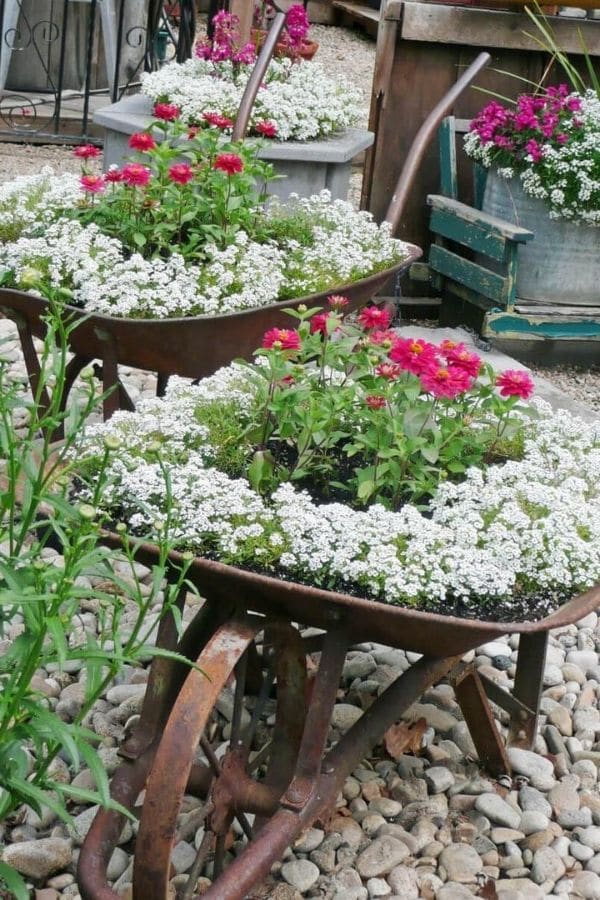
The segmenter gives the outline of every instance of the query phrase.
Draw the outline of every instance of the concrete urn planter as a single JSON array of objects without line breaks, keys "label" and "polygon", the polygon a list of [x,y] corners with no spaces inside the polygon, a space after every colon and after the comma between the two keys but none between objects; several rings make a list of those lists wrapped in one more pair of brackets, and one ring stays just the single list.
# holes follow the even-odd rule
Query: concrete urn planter
[{"label": "concrete urn planter", "polygon": [[[271,141],[260,153],[260,157],[272,163],[278,174],[286,177],[271,183],[269,190],[271,194],[285,200],[293,193],[303,196],[309,196],[325,189],[331,191],[333,199],[346,199],[349,183],[352,161],[355,156],[373,144],[374,135],[365,129],[350,128],[328,138],[303,142],[290,141],[286,142]],[[94,117],[95,122],[105,128],[104,160],[106,168],[114,164],[121,165],[126,157],[131,154],[128,144],[130,135],[148,128],[151,121],[151,101],[146,96],[138,94],[126,97],[117,103],[99,110]]]}]

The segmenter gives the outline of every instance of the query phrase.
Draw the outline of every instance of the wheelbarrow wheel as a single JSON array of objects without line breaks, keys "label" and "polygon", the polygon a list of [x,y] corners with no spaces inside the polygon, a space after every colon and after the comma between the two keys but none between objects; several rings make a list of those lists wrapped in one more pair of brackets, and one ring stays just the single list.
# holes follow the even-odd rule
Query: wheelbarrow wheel
[{"label": "wheelbarrow wheel", "polygon": [[[210,876],[216,884],[227,860],[244,842],[234,837],[234,821],[240,837],[250,842],[277,806],[294,773],[304,726],[306,699],[306,656],[299,633],[290,625],[254,617],[246,617],[226,623],[216,630],[196,660],[196,667],[189,672],[174,704],[150,769],[136,844],[133,881],[133,900],[165,900],[172,875],[171,852],[179,840],[178,821],[185,795],[196,794],[206,801],[194,813],[194,829],[206,829],[182,896],[187,900],[195,896],[195,883],[207,864]],[[225,732],[229,741],[213,743],[218,718],[223,718],[223,692],[234,677],[236,690],[228,692]],[[274,690],[278,699],[270,742],[265,742],[265,720],[269,715]],[[246,707],[246,694],[253,694],[251,714]]]}]

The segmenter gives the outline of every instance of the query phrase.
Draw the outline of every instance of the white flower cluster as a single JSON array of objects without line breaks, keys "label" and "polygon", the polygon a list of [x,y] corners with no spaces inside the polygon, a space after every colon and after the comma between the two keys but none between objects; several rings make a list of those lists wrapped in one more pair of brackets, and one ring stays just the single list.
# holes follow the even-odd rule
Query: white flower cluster
[{"label": "white flower cluster", "polygon": [[[575,591],[589,587],[600,578],[600,425],[587,425],[563,412],[558,416],[540,401],[536,401],[541,417],[528,425],[524,458],[482,470],[472,467],[461,484],[443,483],[425,513],[410,503],[394,513],[377,504],[360,512],[340,503],[319,505],[290,483],[282,484],[267,501],[256,495],[244,480],[229,478],[207,466],[211,448],[197,444],[203,440],[193,413],[194,407],[219,398],[238,404],[242,416],[250,388],[242,368],[233,365],[193,387],[175,379],[164,401],[152,401],[133,413],[123,413],[88,434],[80,449],[78,459],[91,455],[106,435],[120,436],[122,448],[111,463],[111,486],[103,502],[131,511],[131,525],[150,533],[157,522],[165,522],[167,490],[155,460],[143,455],[144,435],[159,439],[163,461],[170,467],[174,539],[199,553],[211,552],[228,562],[276,567],[318,585],[353,583],[391,603],[416,603],[427,598],[451,596],[489,598],[509,597],[514,590],[557,588]],[[182,465],[182,447],[187,448]]]},{"label": "white flower cluster", "polygon": [[[600,226],[600,97],[592,90],[588,90],[581,98],[582,105],[577,117],[582,126],[576,127],[571,123],[566,123],[564,131],[569,134],[569,141],[561,146],[555,146],[549,141],[539,140],[541,159],[535,162],[529,155],[527,163],[498,169],[499,176],[509,179],[516,175],[520,178],[524,192],[542,201],[547,205],[550,217],[556,219],[565,219],[593,226]],[[465,152],[487,168],[493,166],[497,149],[492,143],[484,144],[474,131],[465,136]]]},{"label": "white flower cluster", "polygon": [[0,185],[0,240],[14,240],[29,229],[48,226],[62,209],[74,206],[81,197],[79,178],[75,175],[67,173],[56,177],[49,167],[44,167],[39,174],[31,176],[19,176]]},{"label": "white flower cluster", "polygon": [[[326,74],[318,64],[301,60],[295,63],[288,59],[274,59],[270,66],[258,95],[251,115],[250,126],[266,120],[274,123],[277,128],[277,139],[303,141],[327,136],[355,124],[360,113],[362,98],[358,92],[337,82]],[[234,120],[253,66],[241,66],[241,71],[236,74],[230,62],[218,64],[194,58],[181,64],[171,64],[155,72],[142,74],[142,89],[154,102],[167,99],[181,108],[184,119],[188,122],[200,122],[203,112],[217,112]]]},{"label": "white flower cluster", "polygon": [[[387,225],[377,226],[368,213],[355,211],[348,202],[332,201],[328,190],[309,199],[295,200],[307,215],[315,218],[311,245],[303,247],[290,240],[277,247],[273,242],[257,243],[241,230],[225,250],[209,244],[204,249],[206,260],[202,266],[188,265],[176,251],[167,258],[144,259],[138,252],[128,256],[120,242],[103,234],[95,224],[85,226],[54,211],[56,220],[51,220],[49,198],[72,205],[71,182],[47,177],[40,194],[38,182],[31,181],[14,194],[15,204],[21,222],[16,237],[0,244],[0,274],[10,272],[18,285],[25,272],[31,282],[31,269],[37,270],[53,288],[65,287],[73,292],[73,302],[92,312],[116,317],[161,318],[225,314],[267,305],[281,297],[295,297],[336,285],[365,276],[397,261],[407,254],[405,245],[392,237]],[[31,211],[32,220],[25,222],[23,210]],[[41,205],[40,217],[36,217],[38,197]],[[8,192],[6,207],[14,195]],[[271,214],[276,215],[277,205],[273,205]]]}]

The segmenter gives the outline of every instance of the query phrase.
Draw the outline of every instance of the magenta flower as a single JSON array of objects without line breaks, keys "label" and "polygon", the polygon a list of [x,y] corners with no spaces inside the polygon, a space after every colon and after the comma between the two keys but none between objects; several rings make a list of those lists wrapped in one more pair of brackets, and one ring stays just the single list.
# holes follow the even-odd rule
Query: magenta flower
[{"label": "magenta flower", "polygon": [[534,391],[534,383],[526,370],[506,370],[496,377],[496,385],[500,390],[500,396],[507,397],[515,396],[525,400],[529,399],[532,395]]},{"label": "magenta flower", "polygon": [[121,174],[121,180],[129,186],[138,187],[146,186],[150,180],[151,176],[151,170],[147,167],[137,163],[132,163],[123,167]]},{"label": "magenta flower", "polygon": [[186,163],[179,163],[171,166],[168,171],[169,179],[173,182],[180,185],[186,185],[193,179],[194,175],[192,167]]},{"label": "magenta flower", "polygon": [[86,174],[80,177],[80,183],[82,190],[88,193],[99,194],[105,191],[106,186],[104,178],[99,175]]}]

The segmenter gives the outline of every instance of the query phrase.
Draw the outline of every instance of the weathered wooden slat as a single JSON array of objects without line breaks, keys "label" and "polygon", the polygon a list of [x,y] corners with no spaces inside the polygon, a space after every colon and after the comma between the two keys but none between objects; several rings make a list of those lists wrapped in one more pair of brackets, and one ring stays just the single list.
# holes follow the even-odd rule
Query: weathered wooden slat
[{"label": "weathered wooden slat", "polygon": [[565,318],[578,318],[582,320],[588,320],[600,322],[600,305],[592,307],[572,306],[538,303],[528,301],[518,300],[515,304],[515,312],[528,316],[542,316],[552,321],[560,321]]},{"label": "weathered wooden slat", "polygon": [[[539,51],[540,46],[533,36],[536,30],[534,24],[525,19],[523,14],[416,2],[405,2],[402,32],[403,39],[419,41],[460,44],[476,47],[487,47],[492,34],[494,46],[501,49]],[[570,19],[552,18],[552,27],[558,44],[564,53],[582,55],[583,51],[579,35],[582,20]],[[587,49],[591,55],[600,54],[600,22],[589,21],[585,21]]]},{"label": "weathered wooden slat", "polygon": [[464,221],[485,229],[495,236],[520,242],[525,242],[534,238],[534,234],[528,230],[490,215],[461,202],[437,194],[428,194],[427,203],[435,210],[442,210],[455,216]]},{"label": "weathered wooden slat", "polygon": [[430,223],[431,231],[444,237],[501,262],[505,259],[506,238],[487,230],[486,226],[465,219],[448,210],[433,208]]},{"label": "weathered wooden slat", "polygon": [[333,0],[332,4],[334,8],[339,10],[357,21],[369,22],[377,24],[380,19],[380,15],[379,11],[364,4],[353,2],[345,2],[345,0]]},{"label": "weathered wooden slat", "polygon": [[432,244],[430,249],[429,264],[435,271],[452,280],[464,285],[473,291],[503,305],[506,301],[506,279],[499,275],[436,244]]},{"label": "weathered wooden slat", "polygon": [[440,189],[444,196],[457,200],[458,194],[456,152],[456,139],[455,120],[453,116],[448,116],[441,123],[438,133],[440,164]]},{"label": "weathered wooden slat", "polygon": [[553,317],[516,315],[512,313],[490,312],[485,317],[483,332],[485,336],[491,337],[496,336],[506,338],[537,340],[585,340],[600,341],[600,320],[595,322],[590,320],[572,319],[565,317]]}]

